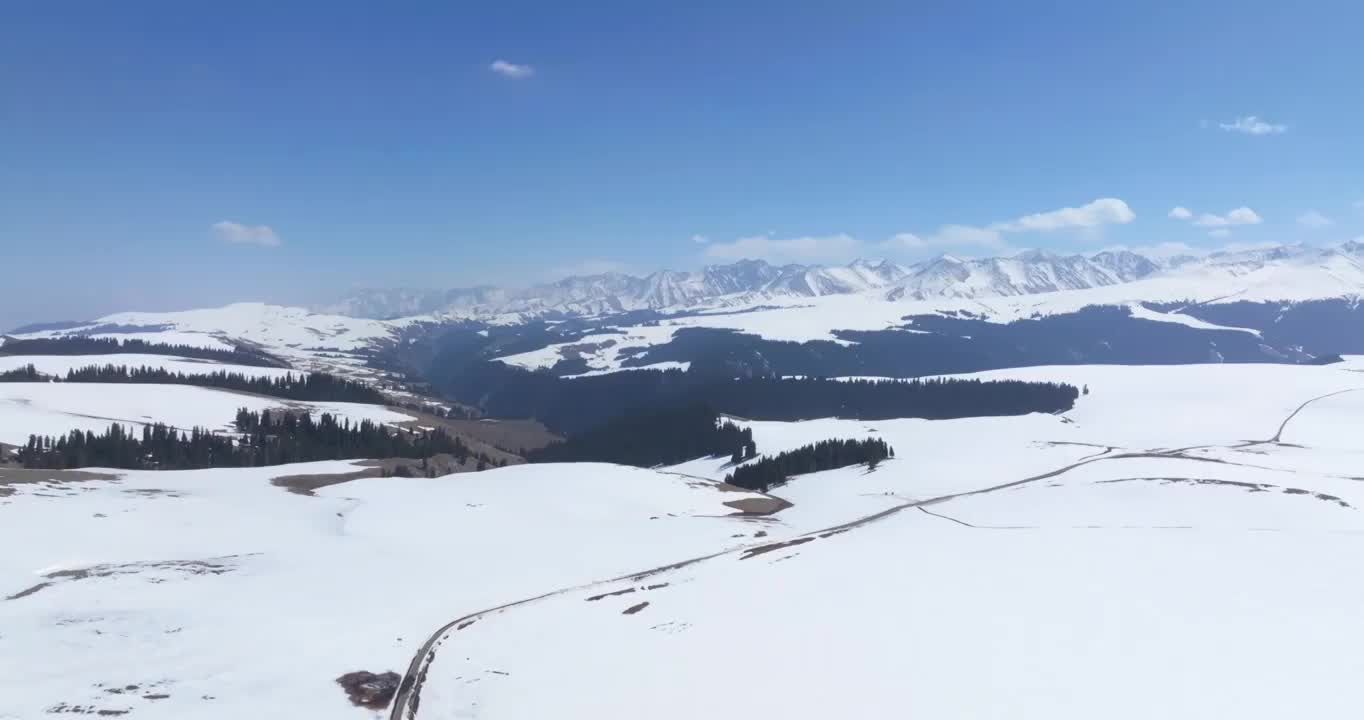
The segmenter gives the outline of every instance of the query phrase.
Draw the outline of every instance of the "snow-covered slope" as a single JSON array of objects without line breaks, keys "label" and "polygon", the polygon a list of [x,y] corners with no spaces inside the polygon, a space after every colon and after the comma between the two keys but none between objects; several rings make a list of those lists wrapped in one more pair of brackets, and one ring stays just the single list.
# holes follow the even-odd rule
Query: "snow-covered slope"
[{"label": "snow-covered slope", "polygon": [[[1364,408],[1364,378],[1346,369],[1189,366],[1174,368],[1038,368],[1020,376],[1091,382],[1091,392],[1066,416],[938,421],[756,423],[755,436],[762,449],[796,445],[819,437],[871,434],[889,439],[898,455],[873,472],[852,468],[802,476],[776,492],[796,502],[778,521],[823,529],[639,577],[555,595],[484,616],[437,636],[413,710],[418,720],[476,716],[496,720],[562,715],[596,717],[718,718],[937,717],[1060,718],[1349,717],[1364,697],[1353,681],[1364,630],[1353,620],[1364,591],[1351,569],[1364,546],[1364,488],[1350,473],[1364,455],[1364,442],[1336,424]],[[1249,398],[1247,383],[1266,394]]]},{"label": "snow-covered slope", "polygon": [[294,369],[323,371],[359,379],[371,378],[376,374],[366,366],[362,353],[395,339],[400,329],[421,320],[417,319],[389,322],[315,313],[301,308],[255,303],[238,303],[223,307],[174,312],[129,312],[113,314],[84,325],[17,335],[21,338],[54,337],[78,335],[100,338],[137,339],[146,342],[226,349],[241,345],[259,348],[290,363]]},{"label": "snow-covered slope", "polygon": [[1364,406],[1364,360],[1330,366],[1043,367],[981,374],[1086,384],[1090,390],[1067,414],[935,421],[751,423],[761,452],[771,453],[828,437],[885,437],[897,454],[874,471],[853,467],[798,477],[775,492],[797,504],[770,518],[734,517],[725,502],[745,496],[704,480],[724,474],[723,459],[699,460],[661,472],[600,465],[530,465],[434,479],[371,479],[324,487],[309,498],[269,484],[275,476],[350,472],[349,463],[190,472],[129,472],[116,479],[0,474],[0,672],[0,717],[28,718],[63,712],[126,713],[128,718],[374,717],[349,705],[332,679],[351,670],[413,672],[399,699],[402,718],[717,718],[942,717],[1057,718],[1349,718],[1364,698],[1357,682],[1364,586],[1354,572],[1364,545],[1364,485],[1357,481],[1364,441],[1353,429]]},{"label": "snow-covered slope", "polygon": [[127,472],[107,481],[60,477],[51,482],[16,481],[0,474],[0,622],[0,675],[6,678],[0,717],[29,719],[70,712],[143,718],[231,718],[374,717],[351,706],[333,679],[352,670],[401,668],[423,635],[463,608],[485,607],[529,594],[627,573],[660,557],[695,554],[737,544],[757,530],[723,504],[750,494],[720,491],[713,483],[652,471],[597,465],[515,467],[430,480],[372,479],[323,488],[310,498],[270,484],[271,477],[352,472],[351,463],[326,462],[266,468],[177,472]]},{"label": "snow-covered slope", "polygon": [[280,408],[305,409],[316,415],[328,413],[357,422],[368,420],[381,423],[399,423],[414,419],[381,406],[355,403],[290,401],[210,388],[184,385],[75,383],[8,383],[0,383],[0,442],[21,446],[30,435],[59,436],[74,430],[102,432],[115,422],[134,428],[149,424],[160,423],[186,430],[195,427],[216,431],[233,431],[237,409],[244,408],[255,412]]},{"label": "snow-covered slope", "polygon": [[128,353],[118,353],[103,355],[80,355],[0,356],[0,373],[33,365],[37,372],[47,375],[64,376],[70,371],[95,366],[113,365],[133,368],[150,367],[187,375],[201,375],[223,372],[243,375],[247,377],[264,377],[275,378],[298,373],[289,369],[228,364],[199,359],[163,355]]}]

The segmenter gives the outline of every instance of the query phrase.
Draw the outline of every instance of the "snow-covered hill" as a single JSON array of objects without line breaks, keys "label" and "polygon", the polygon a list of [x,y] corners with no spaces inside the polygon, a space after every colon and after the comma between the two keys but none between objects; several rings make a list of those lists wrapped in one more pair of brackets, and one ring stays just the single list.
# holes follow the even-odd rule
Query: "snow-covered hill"
[{"label": "snow-covered hill", "polygon": [[853,467],[798,477],[775,492],[797,504],[769,518],[733,516],[732,500],[752,496],[717,486],[723,459],[704,459],[660,471],[597,465],[530,465],[436,479],[358,479],[298,495],[270,482],[279,476],[349,474],[351,463],[182,472],[22,473],[0,470],[0,674],[0,718],[35,718],[74,713],[137,718],[374,717],[349,705],[334,678],[354,670],[412,672],[399,708],[401,718],[710,718],[947,717],[1071,718],[1348,717],[1364,698],[1356,683],[1364,585],[1353,579],[1364,536],[1364,486],[1356,480],[1364,445],[1354,428],[1364,407],[1364,362],[1354,358],[1333,366],[1044,367],[984,375],[1084,383],[1091,389],[1067,414],[954,420],[752,422],[760,452],[771,453],[827,437],[884,437],[897,454],[874,471]]},{"label": "snow-covered hill", "polygon": [[1066,416],[934,421],[754,423],[759,447],[791,446],[820,436],[883,437],[898,455],[873,472],[857,467],[803,476],[775,492],[796,502],[778,521],[817,529],[630,579],[556,594],[495,613],[475,614],[438,636],[419,668],[425,682],[405,707],[418,720],[476,716],[496,720],[562,715],[597,717],[723,718],[933,717],[1074,718],[1349,716],[1364,695],[1350,679],[1360,666],[1349,660],[1364,634],[1353,619],[1364,589],[1349,570],[1364,547],[1364,491],[1346,470],[1364,458],[1364,442],[1336,423],[1364,411],[1364,380],[1344,368],[1186,366],[1173,368],[1042,368],[1002,375],[1090,382],[1093,392]]},{"label": "snow-covered hill", "polygon": [[[364,357],[367,353],[396,339],[400,330],[421,319],[387,322],[336,315],[314,313],[302,308],[255,303],[237,303],[223,307],[174,312],[126,312],[109,315],[90,322],[11,336],[21,339],[59,337],[76,335],[96,338],[133,339],[154,343],[224,349],[242,346],[259,349],[285,361],[295,370],[317,370],[362,380],[375,378],[377,374],[367,366]],[[99,356],[88,356],[94,359],[84,364],[104,364]]]},{"label": "snow-covered hill", "polygon": [[197,427],[212,431],[233,432],[237,409],[244,408],[256,412],[286,408],[318,415],[328,413],[355,423],[368,420],[378,423],[402,423],[415,419],[381,406],[357,403],[291,401],[212,388],[183,385],[25,382],[0,382],[0,442],[18,446],[24,444],[30,435],[61,437],[73,430],[101,433],[115,422],[135,431],[146,425],[159,423],[186,430]]}]

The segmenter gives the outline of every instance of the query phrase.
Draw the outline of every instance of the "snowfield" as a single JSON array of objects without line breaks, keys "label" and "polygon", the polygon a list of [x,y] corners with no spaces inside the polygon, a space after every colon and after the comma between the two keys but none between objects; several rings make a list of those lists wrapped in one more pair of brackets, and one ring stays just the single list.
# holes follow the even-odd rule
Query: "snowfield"
[{"label": "snowfield", "polygon": [[122,473],[119,479],[56,478],[53,482],[0,481],[0,634],[1,718],[39,718],[64,707],[125,712],[129,718],[375,717],[349,705],[333,678],[353,670],[408,672],[391,717],[407,720],[585,718],[1122,718],[1354,718],[1361,703],[1364,584],[1355,578],[1364,549],[1364,441],[1356,430],[1364,405],[1364,361],[1354,357],[1333,366],[1043,367],[979,374],[1088,384],[1090,392],[1067,414],[951,420],[750,422],[761,453],[773,453],[829,437],[883,436],[897,453],[873,472],[857,466],[798,477],[772,492],[796,505],[766,518],[734,516],[726,502],[754,495],[720,488],[727,459],[701,459],[659,471],[590,464],[520,466],[430,480],[368,479],[325,487],[306,497],[270,483],[277,476],[349,472],[349,462],[241,470]]},{"label": "snowfield", "polygon": [[414,419],[381,406],[356,403],[293,401],[202,387],[178,385],[103,383],[0,383],[0,442],[16,445],[26,442],[30,434],[57,436],[76,430],[102,433],[115,421],[136,428],[149,424],[160,423],[186,430],[196,426],[215,431],[233,431],[237,410],[243,407],[256,412],[284,407],[307,409],[313,414],[329,413],[358,422],[366,419],[380,423],[398,423]]},{"label": "snowfield", "polygon": [[120,479],[0,484],[14,494],[0,498],[0,542],[12,550],[0,558],[0,673],[8,680],[0,701],[0,718],[42,718],[60,707],[116,711],[143,718],[370,717],[350,705],[333,679],[349,670],[402,667],[423,635],[463,608],[483,607],[530,593],[623,574],[660,556],[694,554],[741,543],[731,536],[756,531],[748,522],[722,517],[732,511],[722,503],[751,494],[721,491],[712,483],[645,470],[602,465],[515,467],[430,480],[369,479],[321,489],[311,498],[269,483],[274,476],[351,472],[350,462],[325,462],[269,468],[172,472],[125,472]]},{"label": "snowfield", "polygon": [[68,335],[84,335],[98,338],[139,339],[151,343],[179,344],[218,349],[232,349],[237,342],[254,346],[285,360],[297,370],[326,372],[355,379],[373,379],[379,373],[367,367],[363,354],[377,345],[395,340],[400,329],[422,319],[381,321],[313,313],[305,309],[257,303],[236,303],[225,307],[174,312],[129,312],[106,316],[84,326],[20,334],[17,338],[57,337]]},{"label": "snowfield", "polygon": [[0,372],[22,368],[31,364],[39,373],[63,377],[70,371],[93,366],[113,365],[134,368],[148,367],[164,369],[169,372],[191,375],[201,375],[223,372],[239,374],[249,377],[282,377],[289,374],[300,375],[298,371],[286,369],[219,363],[214,361],[153,354],[119,353],[100,355],[0,356]]}]

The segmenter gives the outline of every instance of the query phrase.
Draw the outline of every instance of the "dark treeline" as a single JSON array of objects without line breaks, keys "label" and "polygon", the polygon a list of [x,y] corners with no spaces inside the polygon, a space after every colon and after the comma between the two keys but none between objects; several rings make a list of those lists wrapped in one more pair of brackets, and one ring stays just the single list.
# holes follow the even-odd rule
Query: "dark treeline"
[{"label": "dark treeline", "polygon": [[631,371],[591,377],[566,379],[492,362],[466,367],[465,371],[442,382],[440,388],[454,398],[481,407],[488,416],[536,418],[555,431],[572,434],[596,427],[641,406],[665,407],[690,402],[706,405],[719,412],[754,419],[784,421],[834,416],[855,419],[923,418],[932,419],[1062,412],[1070,408],[1080,392],[1069,384],[950,379],[842,382],[822,379],[720,378],[679,371]]},{"label": "dark treeline", "polygon": [[219,361],[232,364],[263,367],[283,367],[284,363],[264,353],[238,348],[230,350],[197,347],[188,345],[153,343],[138,339],[95,338],[76,336],[10,340],[0,346],[0,356],[47,355],[95,355],[129,353],[166,355]]},{"label": "dark treeline", "polygon": [[308,414],[264,411],[258,414],[241,408],[236,416],[240,438],[227,434],[215,434],[197,427],[186,432],[160,424],[144,426],[140,433],[128,431],[122,424],[114,424],[102,434],[77,431],[56,438],[32,436],[18,452],[18,461],[28,468],[61,469],[93,466],[129,469],[192,469],[214,467],[243,467],[338,459],[426,458],[439,454],[448,454],[463,462],[474,455],[483,467],[491,463],[486,456],[474,454],[461,440],[440,430],[419,433],[385,427],[366,420],[356,424],[325,413],[315,420]]},{"label": "dark treeline", "polygon": [[785,483],[789,476],[839,468],[864,463],[874,468],[881,460],[894,456],[894,452],[883,439],[868,438],[861,440],[825,440],[738,467],[732,474],[726,477],[726,482],[747,489],[763,492]]},{"label": "dark treeline", "polygon": [[37,371],[33,364],[29,364],[24,366],[6,371],[0,372],[0,382],[34,382],[47,379],[47,377]]},{"label": "dark treeline", "polygon": [[947,419],[964,417],[1017,415],[1038,412],[1054,413],[1070,409],[1079,395],[1077,388],[1066,384],[1014,381],[984,381],[973,379],[876,380],[842,381],[812,378],[800,379],[757,378],[730,381],[709,386],[706,392],[714,406],[728,414],[754,419],[787,421],[833,416],[865,420],[904,418]]},{"label": "dark treeline", "polygon": [[169,371],[158,367],[129,368],[124,366],[105,365],[80,368],[69,371],[63,381],[78,383],[125,383],[190,385],[240,391],[292,400],[307,401],[328,401],[382,404],[387,400],[382,393],[366,384],[323,373],[296,374],[290,373],[276,378],[249,376],[241,373],[218,371],[206,374],[189,374]]},{"label": "dark treeline", "polygon": [[644,467],[678,463],[704,456],[726,455],[737,462],[757,454],[751,431],[728,422],[719,422],[716,412],[707,406],[698,404],[677,408],[635,411],[568,439],[528,453],[527,460],[531,462],[606,462]]}]

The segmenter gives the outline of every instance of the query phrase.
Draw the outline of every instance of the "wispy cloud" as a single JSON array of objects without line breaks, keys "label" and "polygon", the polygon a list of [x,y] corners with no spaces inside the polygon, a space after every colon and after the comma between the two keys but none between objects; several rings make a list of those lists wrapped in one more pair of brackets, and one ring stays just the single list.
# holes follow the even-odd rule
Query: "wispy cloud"
[{"label": "wispy cloud", "polygon": [[514,63],[501,59],[493,61],[488,67],[491,71],[502,76],[514,79],[522,79],[531,77],[535,74],[535,70],[531,65]]},{"label": "wispy cloud", "polygon": [[767,235],[758,235],[740,238],[728,243],[712,243],[706,246],[705,256],[712,259],[731,261],[742,259],[761,259],[776,263],[796,263],[835,262],[852,258],[861,250],[862,243],[848,234],[841,233],[836,235],[777,238]]},{"label": "wispy cloud", "polygon": [[1093,232],[1109,225],[1131,223],[1137,216],[1125,202],[1116,198],[1100,198],[1088,204],[1026,215],[1010,220],[983,225],[946,224],[929,233],[901,232],[879,242],[867,243],[846,233],[778,239],[770,234],[745,237],[729,242],[714,242],[706,246],[705,257],[718,260],[753,258],[777,262],[809,263],[848,260],[867,253],[913,254],[936,248],[976,248],[995,254],[1008,254],[1011,250],[1009,235],[1034,232],[1047,233],[1068,230]]},{"label": "wispy cloud", "polygon": [[933,233],[925,236],[911,235],[915,243],[899,236],[881,244],[883,248],[970,247],[983,248],[1000,253],[1008,251],[1010,247],[1005,235],[1029,232],[1046,233],[1067,230],[1097,231],[1106,226],[1131,223],[1137,216],[1123,200],[1115,198],[1100,198],[1079,207],[1068,207],[1025,215],[1012,220],[996,222],[983,226],[952,224],[942,226]]},{"label": "wispy cloud", "polygon": [[693,234],[690,239],[694,244],[704,245],[709,243],[709,239],[707,236],[700,234]]},{"label": "wispy cloud", "polygon": [[899,233],[877,244],[875,248],[881,252],[898,254],[920,252],[934,248],[978,248],[997,254],[1007,254],[1010,249],[1001,232],[992,228],[953,224],[949,224],[940,227],[932,233],[923,236],[912,233]]},{"label": "wispy cloud", "polygon": [[213,224],[210,229],[218,239],[224,242],[235,244],[247,244],[268,247],[275,247],[280,245],[282,241],[273,228],[263,225],[251,226],[225,220]]},{"label": "wispy cloud", "polygon": [[1219,215],[1211,213],[1202,213],[1193,224],[1200,227],[1220,227],[1261,224],[1262,219],[1256,212],[1248,207],[1243,206],[1232,210],[1224,215]]},{"label": "wispy cloud", "polygon": [[1066,207],[1055,210],[1022,216],[1016,220],[994,224],[990,228],[1004,232],[1016,232],[1035,231],[1046,232],[1075,228],[1088,229],[1109,225],[1130,223],[1136,218],[1135,214],[1125,202],[1116,198],[1101,198],[1079,207]]},{"label": "wispy cloud", "polygon": [[1255,135],[1281,134],[1287,131],[1287,125],[1269,123],[1254,115],[1249,115],[1236,118],[1232,123],[1219,123],[1219,127],[1224,131]]},{"label": "wispy cloud", "polygon": [[1314,209],[1310,209],[1297,217],[1297,223],[1302,226],[1309,229],[1320,229],[1332,225],[1333,221],[1321,213]]},{"label": "wispy cloud", "polygon": [[1193,214],[1189,209],[1182,206],[1177,206],[1169,210],[1168,217],[1179,220],[1187,220],[1192,218]]}]

